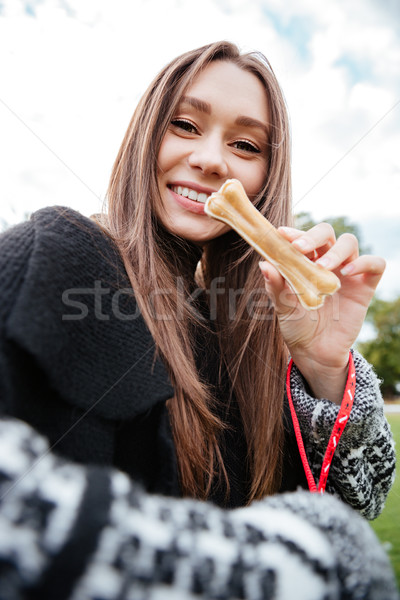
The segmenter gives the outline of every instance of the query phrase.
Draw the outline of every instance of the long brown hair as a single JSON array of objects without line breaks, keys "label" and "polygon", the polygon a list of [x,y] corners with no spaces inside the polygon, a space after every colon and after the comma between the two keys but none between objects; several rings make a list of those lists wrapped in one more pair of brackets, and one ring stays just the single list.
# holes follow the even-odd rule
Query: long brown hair
[{"label": "long brown hair", "polygon": [[[108,193],[108,219],[110,232],[120,248],[139,306],[169,372],[175,391],[168,404],[175,443],[183,494],[206,499],[216,474],[226,475],[218,442],[220,432],[224,425],[216,415],[213,396],[196,368],[193,330],[202,321],[185,300],[193,290],[196,257],[191,244],[168,233],[156,219],[161,200],[157,182],[157,157],[161,143],[181,97],[198,73],[214,60],[227,60],[255,74],[265,87],[271,115],[268,164],[266,181],[254,203],[276,226],[291,222],[291,204],[289,130],[284,99],[272,69],[265,57],[257,53],[241,54],[236,46],[228,42],[217,42],[184,54],[168,64],[152,82],[136,108],[113,167]],[[218,295],[215,323],[220,349],[221,370],[225,368],[242,417],[248,450],[248,463],[251,480],[248,501],[276,492],[280,486],[282,456],[284,375],[287,353],[271,306],[258,307],[256,316],[248,307],[254,303],[254,291],[263,287],[257,256],[233,231],[208,243],[201,257],[202,280],[206,288],[218,277],[222,277],[226,293]],[[239,290],[233,316],[230,290]],[[164,290],[157,297],[156,315],[153,290]]]}]

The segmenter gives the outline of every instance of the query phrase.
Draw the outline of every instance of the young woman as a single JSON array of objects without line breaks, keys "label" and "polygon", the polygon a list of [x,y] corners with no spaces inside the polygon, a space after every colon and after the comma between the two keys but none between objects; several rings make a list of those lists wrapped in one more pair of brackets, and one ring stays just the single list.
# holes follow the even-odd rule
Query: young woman
[{"label": "young woman", "polygon": [[[143,598],[183,592],[185,597],[294,597],[287,576],[297,581],[298,556],[308,556],[306,597],[334,597],[349,585],[348,596],[384,589],[383,598],[395,593],[389,569],[353,573],[358,557],[325,537],[331,525],[320,525],[330,510],[348,526],[348,510],[331,498],[298,493],[271,498],[238,512],[224,512],[205,504],[153,496],[158,494],[207,500],[226,508],[240,507],[280,492],[315,486],[322,469],[320,489],[325,487],[369,519],[379,515],[393,479],[394,449],[373,370],[351,349],[385,265],[382,258],[358,255],[357,239],[347,234],[336,240],[332,229],[324,223],[305,233],[291,227],[289,144],[288,120],[282,95],[269,63],[260,54],[241,55],[233,44],[221,42],[184,54],[165,67],[150,86],[135,111],[115,163],[110,182],[107,214],[91,221],[68,209],[47,208],[1,237],[2,307],[0,322],[0,380],[4,448],[19,459],[13,464],[2,458],[5,524],[8,542],[3,549],[6,591],[29,586],[39,598],[54,596],[56,581],[66,579],[63,597]],[[204,215],[204,201],[229,178],[238,178],[257,208],[303,253],[339,274],[342,288],[318,312],[306,313],[277,271],[258,257],[230,228]],[[316,566],[314,550],[288,535],[289,520],[299,528],[320,528],[317,547],[334,547],[334,557]],[[201,531],[206,545],[213,544],[211,521],[218,530],[216,542],[231,550],[227,559],[210,556],[196,545]],[[31,562],[15,534],[21,522],[32,541]],[[239,550],[249,546],[254,563],[249,578]],[[375,541],[370,542],[377,564],[386,564]],[[271,543],[280,545],[281,561],[269,553]],[[348,541],[358,553],[364,551],[350,531]],[[360,541],[371,535],[357,518]],[[97,572],[106,566],[108,570],[100,590]],[[284,516],[281,530],[272,525],[280,510]],[[295,547],[297,558],[289,561],[286,550]],[[241,525],[257,537],[239,533]],[[110,466],[125,472],[132,479],[110,470]],[[11,498],[20,508],[10,513]],[[120,559],[125,550],[133,560]],[[330,454],[325,455],[331,431]],[[293,362],[286,376],[289,355]]]}]

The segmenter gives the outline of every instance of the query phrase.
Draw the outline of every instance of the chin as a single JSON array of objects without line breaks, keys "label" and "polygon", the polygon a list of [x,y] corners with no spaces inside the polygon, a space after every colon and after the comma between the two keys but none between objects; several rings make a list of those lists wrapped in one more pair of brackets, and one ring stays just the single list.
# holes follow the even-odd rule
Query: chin
[{"label": "chin", "polygon": [[176,222],[170,222],[166,221],[164,225],[169,232],[188,241],[201,246],[225,233],[229,228],[225,225],[209,223],[201,225],[200,227],[198,223],[191,223],[179,224]]}]

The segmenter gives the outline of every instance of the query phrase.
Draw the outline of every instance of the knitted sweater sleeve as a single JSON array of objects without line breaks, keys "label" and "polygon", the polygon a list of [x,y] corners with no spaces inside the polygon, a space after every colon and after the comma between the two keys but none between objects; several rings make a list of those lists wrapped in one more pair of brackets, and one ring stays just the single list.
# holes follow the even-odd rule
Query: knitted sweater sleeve
[{"label": "knitted sweater sleeve", "polygon": [[392,572],[386,556],[368,524],[348,507],[330,495],[321,496],[302,491],[269,498],[242,509],[224,511],[208,503],[149,495],[120,472],[98,467],[87,467],[67,462],[52,453],[45,439],[21,420],[2,418],[0,423],[0,597],[4,600],[40,599],[77,600],[194,599],[264,599],[331,600],[335,599],[394,600],[398,598]]},{"label": "knitted sweater sleeve", "polygon": [[[393,438],[383,410],[383,401],[379,387],[379,382],[372,368],[361,355],[353,350],[353,355],[356,372],[356,387],[354,401],[349,420],[334,455],[326,488],[327,491],[338,496],[368,519],[375,519],[382,510],[388,493],[393,483],[395,474],[395,452]],[[312,472],[317,483],[320,475],[324,454],[340,407],[325,399],[314,399],[307,391],[305,383],[299,370],[294,366],[292,370],[290,383],[292,396],[300,426],[307,456]]]}]

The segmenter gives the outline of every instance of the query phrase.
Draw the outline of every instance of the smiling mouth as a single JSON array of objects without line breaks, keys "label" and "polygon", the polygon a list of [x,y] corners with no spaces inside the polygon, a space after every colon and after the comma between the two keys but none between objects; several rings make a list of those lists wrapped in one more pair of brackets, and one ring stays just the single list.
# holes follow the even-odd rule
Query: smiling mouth
[{"label": "smiling mouth", "polygon": [[205,193],[200,193],[188,187],[178,186],[168,186],[173,192],[177,194],[187,198],[193,201],[204,204],[209,196]]}]

